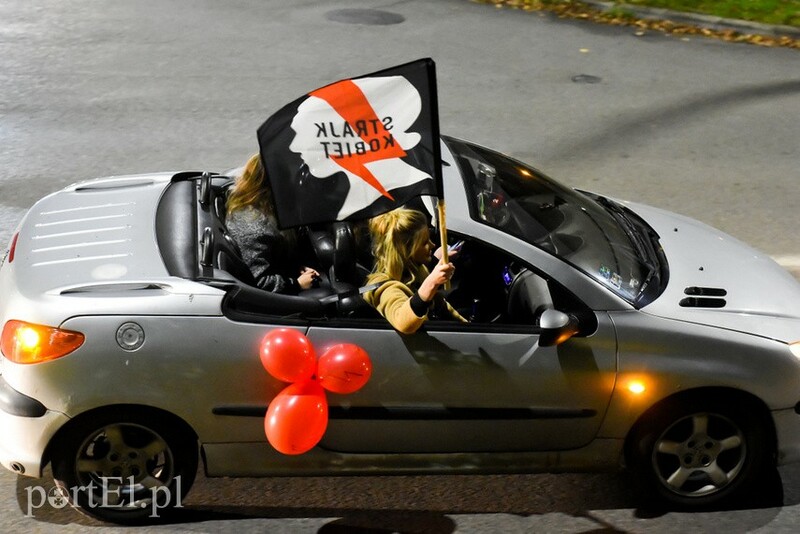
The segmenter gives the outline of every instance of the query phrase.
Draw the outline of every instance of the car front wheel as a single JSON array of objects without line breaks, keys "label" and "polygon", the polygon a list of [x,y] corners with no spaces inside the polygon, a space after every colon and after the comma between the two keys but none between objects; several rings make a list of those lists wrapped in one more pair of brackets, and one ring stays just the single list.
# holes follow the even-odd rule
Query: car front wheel
[{"label": "car front wheel", "polygon": [[686,401],[671,403],[656,412],[636,433],[631,465],[648,488],[667,503],[682,509],[701,509],[731,504],[775,466],[771,465],[771,449],[764,425],[750,405],[744,403],[716,401]]},{"label": "car front wheel", "polygon": [[101,520],[125,524],[158,519],[172,508],[179,506],[194,480],[198,463],[196,440],[155,414],[139,414],[131,413],[108,413],[99,417],[79,421],[63,434],[51,451],[53,473],[56,485],[63,496],[81,512]]}]

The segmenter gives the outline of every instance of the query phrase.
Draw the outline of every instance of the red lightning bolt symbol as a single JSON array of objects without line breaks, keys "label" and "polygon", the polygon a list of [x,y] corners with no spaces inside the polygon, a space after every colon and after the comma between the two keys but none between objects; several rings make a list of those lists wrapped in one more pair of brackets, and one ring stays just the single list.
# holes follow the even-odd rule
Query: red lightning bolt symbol
[{"label": "red lightning bolt symbol", "polygon": [[373,126],[360,136],[366,147],[372,147],[371,142],[375,142],[375,146],[383,147],[377,150],[370,150],[362,154],[345,155],[332,157],[342,168],[361,178],[384,196],[394,201],[394,199],[373,174],[366,168],[366,164],[385,159],[405,157],[406,153],[395,140],[391,145],[382,142],[386,139],[390,139],[391,135],[377,115],[366,97],[358,86],[350,80],[346,80],[314,91],[310,95],[323,99],[352,127],[362,120]]}]

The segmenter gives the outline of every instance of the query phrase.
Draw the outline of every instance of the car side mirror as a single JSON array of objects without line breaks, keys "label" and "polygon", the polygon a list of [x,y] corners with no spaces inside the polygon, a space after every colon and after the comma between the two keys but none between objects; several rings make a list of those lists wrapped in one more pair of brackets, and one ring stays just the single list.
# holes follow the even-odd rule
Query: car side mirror
[{"label": "car side mirror", "polygon": [[565,313],[551,308],[544,311],[541,316],[540,321],[540,326],[542,331],[539,338],[539,346],[545,347],[556,346],[566,341],[575,335],[580,331],[578,318],[573,315],[569,315]]}]

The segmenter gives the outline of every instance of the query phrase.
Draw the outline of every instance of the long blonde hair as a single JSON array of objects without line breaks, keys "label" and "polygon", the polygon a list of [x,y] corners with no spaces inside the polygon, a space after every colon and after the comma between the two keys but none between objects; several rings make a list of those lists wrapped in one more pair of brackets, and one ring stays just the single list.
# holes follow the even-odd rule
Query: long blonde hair
[{"label": "long blonde hair", "polygon": [[274,220],[274,207],[273,198],[259,154],[255,154],[246,162],[241,175],[237,180],[227,200],[226,206],[228,214],[240,209],[250,206],[262,212]]},{"label": "long blonde hair", "polygon": [[[425,278],[427,270],[425,266],[419,265],[411,259],[412,253],[419,244],[420,230],[427,229],[427,219],[421,212],[409,209],[400,208],[375,217],[370,220],[369,226],[373,244],[373,253],[375,260],[375,265],[367,283],[371,283],[382,275],[388,276],[392,279],[400,281],[406,284],[411,284]],[[424,234],[427,241],[428,235]]]}]

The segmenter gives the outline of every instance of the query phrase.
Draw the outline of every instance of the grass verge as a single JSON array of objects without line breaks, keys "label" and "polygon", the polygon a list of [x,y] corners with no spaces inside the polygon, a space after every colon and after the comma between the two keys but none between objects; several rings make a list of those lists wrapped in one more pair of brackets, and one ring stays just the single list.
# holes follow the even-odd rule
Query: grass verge
[{"label": "grass verge", "polygon": [[705,14],[713,16],[751,21],[769,24],[800,26],[800,0],[625,0],[628,4],[642,6],[663,8],[672,10]]},{"label": "grass verge", "polygon": [[[562,18],[582,19],[600,23],[636,27],[638,35],[647,30],[656,31],[672,35],[700,35],[735,42],[744,42],[762,46],[800,49],[800,39],[787,35],[776,36],[736,29],[717,29],[706,25],[638,17],[631,7],[656,7],[682,12],[700,13],[706,15],[765,23],[800,27],[800,0],[633,0],[606,2],[610,7],[573,0],[471,0],[475,2],[494,5],[499,8],[512,8],[527,11],[551,12]],[[749,19],[742,19],[743,12],[748,13]],[[768,22],[777,20],[782,22]]]}]

